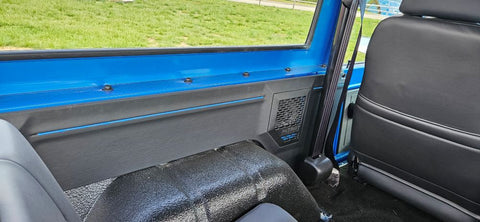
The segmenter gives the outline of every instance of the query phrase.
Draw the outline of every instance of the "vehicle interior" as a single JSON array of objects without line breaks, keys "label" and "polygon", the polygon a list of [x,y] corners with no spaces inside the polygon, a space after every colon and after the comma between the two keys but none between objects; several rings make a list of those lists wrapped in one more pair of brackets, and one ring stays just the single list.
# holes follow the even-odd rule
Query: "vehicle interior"
[{"label": "vehicle interior", "polygon": [[[359,19],[363,22],[366,0],[321,0],[317,3],[307,41],[300,45],[127,49],[40,50],[36,51],[0,52],[0,221],[296,221],[480,221],[480,102],[480,0],[402,0],[399,10],[401,14],[386,18],[379,23],[370,39],[364,63],[357,60],[362,30]],[[347,47],[355,47],[352,55],[347,55]]]}]

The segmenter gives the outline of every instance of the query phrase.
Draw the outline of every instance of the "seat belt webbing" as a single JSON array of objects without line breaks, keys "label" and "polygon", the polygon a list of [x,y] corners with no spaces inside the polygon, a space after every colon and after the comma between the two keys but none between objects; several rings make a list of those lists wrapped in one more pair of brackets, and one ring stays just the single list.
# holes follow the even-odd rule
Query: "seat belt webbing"
[{"label": "seat belt webbing", "polygon": [[[343,36],[340,48],[339,59],[337,59],[331,82],[326,90],[324,106],[314,147],[312,154],[313,158],[320,156],[322,153],[331,154],[326,156],[328,157],[335,163],[333,156],[332,151],[328,151],[331,153],[324,152],[324,148],[331,142],[331,134],[335,135],[334,130],[337,126],[342,105],[345,100],[348,87],[353,71],[358,51],[358,49],[361,39],[363,25],[363,21],[366,5],[366,0],[358,0],[352,2],[346,28],[349,32]],[[344,85],[342,91],[337,107],[334,107],[334,103],[337,86],[343,67],[343,58],[347,49],[351,31],[356,17],[356,11],[360,5],[361,23],[354,51],[353,52],[352,57],[349,63]],[[335,108],[335,115],[333,120],[333,124],[330,124],[330,116]],[[330,125],[332,129],[328,129],[329,124]]]}]

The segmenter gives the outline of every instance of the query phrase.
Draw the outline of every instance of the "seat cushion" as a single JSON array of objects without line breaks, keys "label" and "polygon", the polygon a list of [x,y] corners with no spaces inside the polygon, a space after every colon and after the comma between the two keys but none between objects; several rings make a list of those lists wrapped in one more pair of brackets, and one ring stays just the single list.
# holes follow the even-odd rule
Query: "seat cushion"
[{"label": "seat cushion", "polygon": [[265,222],[296,222],[298,221],[294,218],[287,212],[280,207],[276,205],[268,203],[264,203],[259,205],[253,209],[237,220],[237,222],[260,222],[258,221]]}]

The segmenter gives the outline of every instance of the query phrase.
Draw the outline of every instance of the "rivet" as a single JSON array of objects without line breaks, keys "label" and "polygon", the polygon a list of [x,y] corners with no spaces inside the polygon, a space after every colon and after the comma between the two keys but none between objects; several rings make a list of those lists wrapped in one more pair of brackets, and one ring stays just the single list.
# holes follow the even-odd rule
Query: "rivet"
[{"label": "rivet", "polygon": [[245,77],[249,77],[250,75],[250,73],[248,72],[244,72],[242,75]]},{"label": "rivet", "polygon": [[326,68],[328,66],[326,64],[322,64],[321,67],[322,68]]},{"label": "rivet", "polygon": [[292,70],[290,69],[292,68],[288,67],[284,69],[286,70],[284,71],[290,72]]},{"label": "rivet", "polygon": [[105,91],[112,91],[113,89],[114,88],[110,85],[107,84],[103,86],[102,90]]},{"label": "rivet", "polygon": [[189,77],[187,78],[185,78],[184,81],[186,83],[192,83],[193,81],[193,79]]}]

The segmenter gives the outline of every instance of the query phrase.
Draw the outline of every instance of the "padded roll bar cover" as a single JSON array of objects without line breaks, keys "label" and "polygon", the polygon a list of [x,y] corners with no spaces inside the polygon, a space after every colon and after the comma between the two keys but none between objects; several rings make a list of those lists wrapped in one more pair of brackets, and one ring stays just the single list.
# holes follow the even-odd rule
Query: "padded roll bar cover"
[{"label": "padded roll bar cover", "polygon": [[400,11],[405,14],[417,16],[431,16],[439,18],[477,23],[480,22],[480,0],[403,0],[400,7]]},{"label": "padded roll bar cover", "polygon": [[15,127],[6,121],[0,119],[0,190],[2,193],[0,196],[0,221],[43,221],[76,221],[80,221],[79,217],[75,212],[71,204],[68,200],[63,191],[49,170],[29,143]]},{"label": "padded roll bar cover", "polygon": [[315,200],[290,167],[283,161],[250,142],[242,142],[180,159],[164,165],[148,168],[119,177],[113,181],[97,201],[87,217],[86,221],[213,221],[233,221],[239,218],[261,203],[272,203],[282,208],[299,221],[319,221],[321,212]]}]

